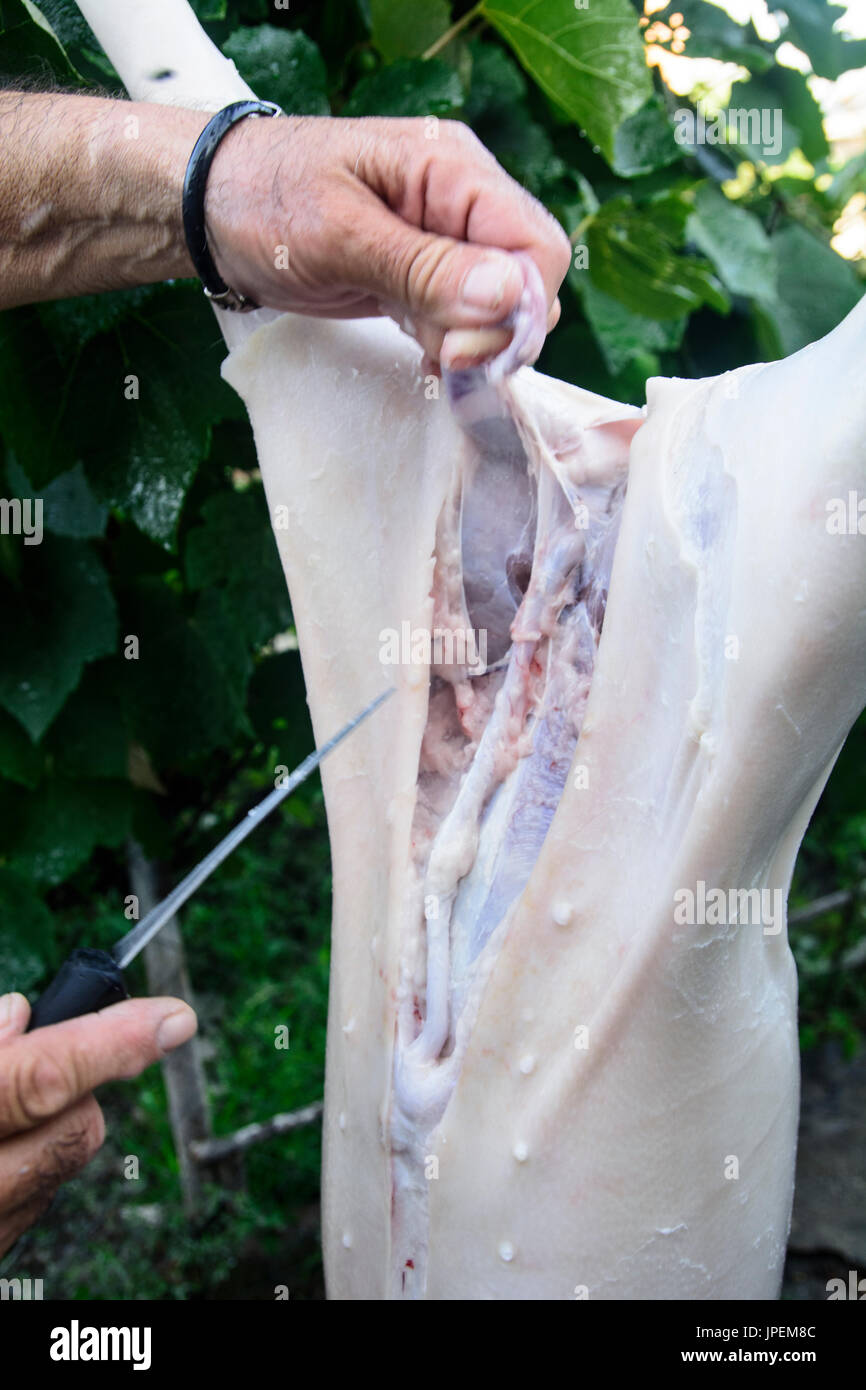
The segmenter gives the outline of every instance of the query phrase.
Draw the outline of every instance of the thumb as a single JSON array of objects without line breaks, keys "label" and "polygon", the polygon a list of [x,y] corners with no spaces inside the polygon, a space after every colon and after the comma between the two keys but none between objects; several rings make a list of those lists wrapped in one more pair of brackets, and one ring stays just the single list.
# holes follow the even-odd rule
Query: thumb
[{"label": "thumb", "polygon": [[345,278],[378,299],[393,318],[421,319],[446,331],[452,328],[486,326],[500,323],[517,307],[524,287],[524,275],[518,259],[505,251],[419,231],[379,204],[365,204],[361,212],[356,206],[352,229],[343,246],[351,261]]},{"label": "thumb", "polygon": [[34,1127],[83,1098],[96,1086],[113,1079],[130,1079],[190,1038],[196,1029],[196,1014],[181,1000],[168,998],[126,999],[99,1012],[85,1015],[4,1040],[0,1074],[0,1137]]}]

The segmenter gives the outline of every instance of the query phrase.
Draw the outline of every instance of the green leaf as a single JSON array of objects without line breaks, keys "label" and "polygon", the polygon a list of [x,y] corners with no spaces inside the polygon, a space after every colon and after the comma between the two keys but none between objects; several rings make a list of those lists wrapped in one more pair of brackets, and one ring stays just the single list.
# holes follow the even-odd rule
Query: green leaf
[{"label": "green leaf", "polygon": [[372,41],[387,63],[396,59],[420,56],[448,30],[451,20],[449,0],[372,0],[370,8],[371,33]]},{"label": "green leaf", "polygon": [[654,94],[648,102],[619,126],[615,134],[612,166],[616,173],[626,177],[639,176],[670,165],[682,159],[684,151],[674,138],[673,127],[660,98]]},{"label": "green leaf", "polygon": [[47,888],[61,883],[86,862],[97,846],[115,847],[122,844],[129,831],[134,796],[128,785],[106,781],[73,781],[54,776],[32,793],[22,793],[17,805],[15,828],[5,827],[12,868],[27,875],[34,883]]},{"label": "green leaf", "polygon": [[101,537],[104,533],[109,509],[97,501],[88,484],[80,463],[74,469],[57,477],[43,489],[46,528],[55,534],[83,539]]},{"label": "green leaf", "polygon": [[556,152],[549,131],[531,116],[526,103],[527,81],[518,66],[499,44],[475,42],[468,46],[471,57],[471,83],[463,114],[485,145],[511,175],[536,197],[549,202],[559,181],[568,175],[567,166]]},{"label": "green leaf", "polygon": [[34,745],[22,728],[20,724],[4,711],[0,711],[0,776],[30,788],[36,786],[41,776],[44,762],[43,754]]},{"label": "green leaf", "polygon": [[23,582],[18,591],[4,583],[0,611],[0,649],[4,652],[0,675],[0,704],[20,721],[34,739],[38,739],[57,715],[67,696],[77,686],[85,664],[116,649],[116,618],[115,605],[104,570],[88,545],[75,540],[46,537],[39,546],[24,549]]},{"label": "green leaf", "polygon": [[226,17],[227,7],[227,0],[190,0],[192,7],[200,21],[205,22],[219,21]]},{"label": "green leaf", "polygon": [[496,114],[491,120],[481,119],[474,124],[476,132],[507,172],[534,196],[548,203],[555,194],[560,181],[570,176],[568,167],[555,151],[550,135],[543,125],[531,119],[524,106],[517,105]]},{"label": "green leaf", "polygon": [[327,78],[325,66],[316,44],[299,30],[287,31],[265,23],[254,28],[242,28],[235,30],[223,46],[224,54],[235,62],[242,76],[261,99],[276,102],[289,114],[328,115],[330,110],[327,94]]},{"label": "green leaf", "polygon": [[55,950],[53,915],[21,874],[0,866],[0,993],[31,990],[48,968]]},{"label": "green leaf", "polygon": [[[66,80],[73,74],[82,82],[89,85],[95,82],[104,88],[106,77],[112,86],[122,87],[112,66],[100,49],[98,42],[74,0],[19,0],[25,12],[38,31],[38,36],[32,28],[24,39],[25,44],[37,37],[40,43],[53,42],[62,58]],[[6,66],[0,55],[0,67]]]},{"label": "green leaf", "polygon": [[94,46],[73,49],[79,74],[88,81],[97,85],[103,92],[107,90],[115,95],[117,99],[125,99],[126,94],[123,83],[110,61],[94,41]]},{"label": "green leaf", "polygon": [[679,181],[674,187],[666,187],[643,202],[635,204],[640,216],[648,226],[667,239],[672,247],[679,247],[683,245],[689,215],[692,209],[691,188]]},{"label": "green leaf", "polygon": [[227,491],[210,498],[202,508],[203,524],[191,530],[187,536],[184,560],[187,583],[192,590],[221,590],[233,614],[236,627],[251,648],[259,647],[287,628],[291,618],[285,583],[262,488],[254,485],[243,492]]},{"label": "green leaf", "polygon": [[229,601],[224,593],[216,590],[207,590],[200,595],[194,609],[192,624],[220,671],[226,693],[233,700],[236,731],[245,735],[252,735],[252,727],[247,719],[246,706],[247,685],[253,668],[252,654],[245,634]]},{"label": "green leaf", "polygon": [[615,132],[620,124],[643,106],[653,92],[635,12],[627,0],[594,0],[581,10],[568,0],[483,0],[480,11],[513,48],[525,69],[546,94],[586,132],[591,141],[601,149],[610,164],[615,156]]},{"label": "green leaf", "polygon": [[21,0],[23,7],[33,22],[53,39],[63,51],[63,46],[58,36],[42,11],[32,0]]},{"label": "green leaf", "polygon": [[830,3],[820,4],[813,0],[781,0],[781,6],[787,14],[789,23],[782,36],[806,54],[816,75],[834,80],[847,70],[866,66],[866,40],[855,40],[834,31],[833,27],[844,12],[844,7]]},{"label": "green leaf", "polygon": [[[113,332],[96,337],[83,352],[69,388],[64,425],[85,460],[88,481],[99,501],[124,510],[147,536],[171,549],[186,493],[200,463],[208,456],[213,423],[242,414],[242,403],[218,376],[224,347],[202,296],[189,286],[163,290],[144,318],[125,321]],[[100,419],[100,432],[94,436],[93,420]]]},{"label": "green leaf", "polygon": [[559,185],[554,189],[548,203],[549,207],[571,238],[575,237],[584,220],[595,214],[600,206],[599,200],[592,185],[577,169],[569,168]]},{"label": "green leaf", "polygon": [[622,374],[614,375],[608,370],[589,326],[585,323],[572,322],[564,327],[560,327],[548,337],[539,364],[540,369],[549,374],[611,399],[637,404],[645,400],[645,383],[648,376],[658,374],[658,360],[654,353],[648,352],[634,358]]},{"label": "green leaf", "polygon": [[93,45],[95,41],[92,31],[74,0],[22,0],[32,19],[53,36],[56,42],[66,51],[71,47]]},{"label": "green leaf", "polygon": [[0,432],[36,488],[75,465],[76,459],[68,433],[60,428],[63,390],[69,371],[61,363],[54,345],[32,308],[20,308],[0,314]]},{"label": "green leaf", "polygon": [[102,495],[109,501],[124,507],[143,532],[155,540],[171,546],[186,493],[198,466],[207,451],[207,429],[199,429],[178,406],[173,392],[158,375],[146,383],[142,402],[135,412],[135,422],[123,461],[125,466],[114,487],[110,485],[111,473],[102,477]]},{"label": "green leaf", "polygon": [[53,755],[55,768],[62,774],[72,777],[122,779],[127,778],[129,735],[122,700],[121,674],[116,660],[95,663],[88,667],[79,686],[68,699],[44,740],[44,748]]},{"label": "green leaf", "polygon": [[359,81],[343,109],[343,116],[379,115],[401,117],[415,117],[428,115],[447,116],[460,107],[463,100],[463,89],[457,73],[442,59],[407,59],[398,61]]},{"label": "green leaf", "polygon": [[[123,379],[119,374],[94,376],[94,383],[110,384],[115,396],[105,411],[109,432],[97,443],[88,462],[88,477],[99,499],[112,506],[122,507],[148,537],[168,547],[172,545],[186,492],[207,449],[208,432],[179,408],[175,395],[160,373],[141,374],[141,398],[136,401],[123,401]],[[141,370],[141,357],[135,359],[135,365]]]},{"label": "green leaf", "polygon": [[776,281],[776,259],[769,239],[757,217],[727,198],[715,184],[704,182],[697,187],[694,212],[688,222],[688,236],[714,265],[722,281],[733,294],[758,297],[774,294]]},{"label": "green leaf", "polygon": [[165,293],[164,288],[158,285],[144,285],[126,289],[76,297],[71,299],[49,302],[36,306],[36,312],[48,331],[69,354],[86,345],[92,338],[113,328],[123,320],[141,310]]},{"label": "green leaf", "polygon": [[775,295],[756,304],[756,314],[763,355],[767,357],[787,356],[832,331],[859,301],[863,292],[863,286],[851,265],[820,240],[798,225],[788,225],[770,238],[777,265],[777,289]]},{"label": "green leaf", "polygon": [[473,125],[485,116],[501,116],[516,105],[524,106],[528,86],[524,73],[500,44],[475,40],[468,45],[471,59],[471,81],[464,107],[465,118]]},{"label": "green leaf", "polygon": [[655,319],[676,319],[706,303],[723,313],[729,308],[729,303],[708,264],[695,258],[678,254],[671,234],[680,214],[676,211],[678,200],[666,200],[657,207],[636,208],[627,198],[614,198],[603,204],[586,228],[585,240],[589,253],[589,272],[595,285],[634,312]]},{"label": "green leaf", "polygon": [[[43,506],[43,522],[45,529],[57,535],[80,539],[100,538],[104,533],[109,510],[97,501],[89,486],[81,464],[77,464],[73,469],[58,476],[40,490]],[[10,457],[7,463],[7,472],[10,484],[20,497],[36,497],[36,491],[14,457]]]},{"label": "green leaf", "polygon": [[229,747],[237,733],[245,689],[228,685],[225,666],[210,632],[198,622],[180,596],[159,579],[141,579],[125,597],[122,632],[139,638],[139,657],[123,661],[125,704],[129,711],[132,735],[150,754],[158,775],[163,777],[174,767],[186,767],[217,749]]},{"label": "green leaf", "polygon": [[2,25],[0,32],[0,68],[6,85],[13,79],[35,79],[43,89],[52,87],[57,82],[68,84],[76,75],[62,44],[43,13],[27,0],[3,0]]},{"label": "green leaf", "polygon": [[613,376],[621,375],[634,363],[650,366],[652,374],[658,373],[660,364],[656,353],[676,350],[681,343],[687,319],[683,317],[660,321],[632,311],[618,300],[600,290],[589,278],[586,272],[573,269],[569,275],[569,282],[579,290],[585,314],[603,354],[607,368]]},{"label": "green leaf", "polygon": [[[138,316],[145,305],[151,306],[151,329],[144,353],[160,377],[175,372],[169,383],[181,395],[178,373],[193,374],[185,414],[198,413],[206,402],[226,411],[236,408],[236,399],[215,374],[221,357],[213,353],[213,318],[196,291],[179,285],[171,290],[153,286],[8,311],[0,316],[0,431],[34,488],[41,489],[59,474],[71,471],[83,457],[96,466],[103,449],[114,474],[122,467],[124,427],[132,422],[130,413],[112,415],[111,408],[122,401],[123,361],[101,371],[83,349],[90,344],[103,363],[112,353],[119,355],[119,339],[108,339],[108,330],[121,328],[128,334],[140,333]],[[120,384],[117,398],[105,393],[111,370]],[[104,433],[94,446],[93,420],[104,417]],[[206,390],[201,366],[210,374],[210,388]],[[154,331],[163,331],[169,343],[154,339]],[[114,502],[111,494],[101,500]]]}]

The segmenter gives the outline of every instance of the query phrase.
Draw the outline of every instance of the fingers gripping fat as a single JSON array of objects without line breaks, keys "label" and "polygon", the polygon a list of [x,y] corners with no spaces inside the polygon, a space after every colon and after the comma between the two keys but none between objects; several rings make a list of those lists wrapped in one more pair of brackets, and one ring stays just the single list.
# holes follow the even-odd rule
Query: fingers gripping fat
[{"label": "fingers gripping fat", "polygon": [[[389,680],[399,694],[323,767],[334,868],[333,954],[326,1086],[324,1236],[329,1295],[340,1298],[765,1298],[778,1294],[792,1194],[798,1089],[795,975],[782,910],[799,841],[837,752],[866,695],[866,537],[828,531],[827,503],[866,488],[857,345],[866,325],[863,303],[831,336],[789,360],[700,382],[651,381],[645,421],[634,436],[604,624],[573,764],[527,883],[482,952],[471,1004],[430,1074],[445,1081],[437,1106],[403,1126],[394,1090],[396,1021],[415,967],[406,964],[419,909],[413,825],[430,690],[429,671],[416,665],[380,666],[382,631],[432,627],[438,528],[469,467],[471,451],[443,400],[428,400],[414,348],[388,323],[327,324],[284,317],[260,329],[231,353],[224,373],[247,402],[294,610],[317,739],[323,739]],[[557,472],[585,487],[596,442],[612,424],[627,438],[641,420],[629,409],[522,370],[507,388],[542,503],[542,477]],[[726,907],[703,909],[700,885],[723,892]],[[731,896],[757,889],[739,915]],[[601,452],[613,474],[623,459]]]}]

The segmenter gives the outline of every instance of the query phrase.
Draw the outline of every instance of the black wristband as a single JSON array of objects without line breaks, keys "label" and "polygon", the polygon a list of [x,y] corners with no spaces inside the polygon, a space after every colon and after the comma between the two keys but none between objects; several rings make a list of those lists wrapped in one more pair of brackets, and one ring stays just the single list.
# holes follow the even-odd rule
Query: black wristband
[{"label": "black wristband", "polygon": [[205,127],[196,142],[187,165],[182,196],[182,218],[187,247],[194,266],[202,282],[205,295],[220,307],[244,312],[259,307],[253,300],[227,286],[219,274],[207,243],[204,206],[207,177],[220,141],[235,124],[249,116],[276,116],[284,114],[277,104],[250,99],[232,103],[215,114]]}]

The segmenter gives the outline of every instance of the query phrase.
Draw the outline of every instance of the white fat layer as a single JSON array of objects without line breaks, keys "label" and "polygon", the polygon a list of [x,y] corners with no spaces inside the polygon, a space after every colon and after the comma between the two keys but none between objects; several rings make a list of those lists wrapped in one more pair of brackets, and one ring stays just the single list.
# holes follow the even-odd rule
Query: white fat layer
[{"label": "white fat layer", "polygon": [[[785,894],[809,815],[866,691],[866,548],[861,535],[828,528],[828,506],[866,488],[866,422],[860,382],[866,303],[825,340],[788,360],[700,382],[652,381],[645,415],[527,371],[511,381],[525,449],[540,478],[552,471],[570,503],[569,472],[586,429],[601,446],[634,435],[603,629],[572,766],[526,885],[481,946],[481,924],[508,835],[528,791],[529,752],[503,773],[482,809],[477,852],[451,903],[447,1039],[430,1072],[457,1071],[443,1114],[428,1133],[413,1115],[399,1134],[393,1063],[424,1029],[428,962],[423,890],[432,847],[478,752],[507,672],[465,681],[377,664],[381,630],[433,623],[438,519],[447,530],[463,445],[446,403],[426,399],[416,351],[388,323],[327,324],[284,318],[260,328],[231,354],[225,373],[247,400],[296,621],[316,738],[321,742],[386,683],[398,686],[385,718],[373,717],[322,766],[335,880],[324,1134],[323,1243],[331,1298],[538,1299],[609,1298],[770,1298],[777,1294],[792,1192],[797,1108],[796,978],[780,912],[770,935],[749,923],[676,922],[675,894],[698,886]],[[505,587],[464,594],[495,631],[509,614]],[[484,511],[497,521],[496,498],[472,512],[459,538],[464,565],[480,552]],[[534,676],[521,743],[539,736],[548,661]],[[602,452],[579,482],[605,484],[608,464]],[[426,1268],[399,1269],[405,1251],[422,1251]],[[527,625],[519,641],[553,644]]]}]

